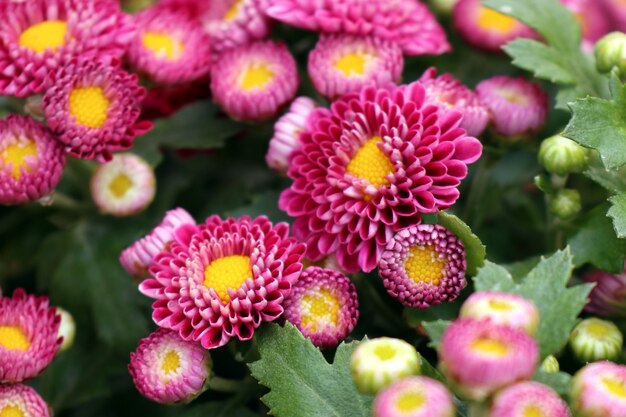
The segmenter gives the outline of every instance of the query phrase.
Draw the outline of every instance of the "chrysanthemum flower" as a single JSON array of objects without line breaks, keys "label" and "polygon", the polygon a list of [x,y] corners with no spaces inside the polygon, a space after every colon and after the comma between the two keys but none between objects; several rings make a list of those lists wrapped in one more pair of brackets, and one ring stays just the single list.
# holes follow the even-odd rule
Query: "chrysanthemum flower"
[{"label": "chrysanthemum flower", "polygon": [[181,208],[177,208],[172,210],[167,211],[162,221],[147,235],[132,244],[121,253],[119,259],[122,266],[127,272],[137,278],[144,278],[148,276],[148,268],[153,265],[153,259],[161,252],[165,251],[173,240],[176,229],[184,225],[191,225],[195,226],[196,223],[192,216],[185,210]]},{"label": "chrysanthemum flower", "polygon": [[568,406],[554,390],[542,384],[535,382],[523,382],[509,387],[499,392],[496,396],[490,408],[488,417],[570,417]]},{"label": "chrysanthemum flower", "polygon": [[536,341],[525,332],[506,326],[494,324],[488,321],[480,321],[465,319],[461,319],[452,323],[446,330],[442,339],[440,351],[440,366],[445,375],[455,384],[463,395],[469,399],[479,401],[484,399],[495,391],[513,383],[529,378],[534,373],[539,357],[539,351]]},{"label": "chrysanthemum flower", "polygon": [[0,417],[50,417],[48,406],[45,402],[34,389],[28,386],[19,384],[7,385],[0,385]]},{"label": "chrysanthemum flower", "polygon": [[574,376],[570,393],[572,409],[578,415],[586,417],[624,417],[626,413],[626,366],[608,362],[595,362],[584,367]]},{"label": "chrysanthemum flower", "polygon": [[120,58],[124,53],[127,45],[134,35],[134,28],[129,17],[119,10],[119,4],[109,1],[81,0],[32,0],[23,2],[9,1],[0,1],[0,21],[5,23],[0,27],[0,94],[22,97],[44,92],[49,85],[48,75],[67,64],[73,59],[80,57],[89,60],[111,57]]},{"label": "chrysanthemum flower", "polygon": [[94,201],[102,213],[118,216],[128,216],[144,210],[153,200],[156,190],[156,181],[153,169],[141,158],[133,154],[116,154],[110,162],[100,165],[93,174],[91,181],[91,193]]},{"label": "chrysanthemum flower", "polygon": [[457,110],[463,114],[463,120],[460,126],[465,129],[469,135],[477,137],[482,134],[489,122],[489,113],[486,107],[484,107],[473,91],[454,78],[451,74],[447,73],[443,74],[438,77],[436,68],[431,67],[421,76],[419,80],[424,86],[426,91],[427,99],[438,105],[445,110]]},{"label": "chrysanthemum flower", "polygon": [[130,149],[136,136],[146,133],[153,126],[149,121],[137,122],[141,112],[141,103],[145,95],[145,89],[139,86],[137,77],[122,70],[116,62],[110,63],[91,61],[74,61],[59,70],[54,77],[54,84],[46,93],[42,101],[42,106],[48,124],[71,155],[86,159],[95,159],[101,163],[111,160],[112,152]]},{"label": "chrysanthemum flower", "polygon": [[512,40],[520,37],[529,38],[533,38],[537,36],[532,29],[513,18],[486,7],[481,4],[482,0],[459,0],[456,4],[453,11],[453,20],[454,26],[463,39],[473,46],[480,49],[491,52],[500,52],[502,46]]},{"label": "chrysanthemum flower", "polygon": [[50,364],[63,340],[57,336],[61,318],[54,308],[49,306],[47,298],[27,295],[23,290],[19,289],[14,292],[12,297],[6,296],[0,299],[0,383],[14,383],[35,377]]},{"label": "chrysanthemum flower", "polygon": [[174,84],[190,82],[208,76],[211,66],[211,47],[209,37],[205,34],[199,21],[187,13],[181,11],[176,12],[172,8],[158,5],[149,8],[135,15],[134,19],[138,28],[137,34],[129,46],[128,53],[128,59],[131,66],[157,83],[164,84]]},{"label": "chrysanthemum flower", "polygon": [[460,311],[460,317],[477,320],[488,320],[495,324],[510,326],[525,331],[531,335],[534,334],[539,323],[539,312],[533,303],[518,295],[506,293],[485,291],[485,292],[474,292],[463,304]]},{"label": "chrysanthemum flower", "polygon": [[219,65],[214,66],[211,75],[211,90],[215,100],[231,118],[241,120],[263,120],[274,116],[282,106],[286,104],[295,96],[299,83],[296,62],[285,45],[268,41],[249,44],[225,51],[219,58]]},{"label": "chrysanthemum flower", "polygon": [[357,35],[369,35],[397,43],[406,55],[443,54],[451,49],[443,29],[425,5],[420,2],[412,0],[389,1],[385,0],[345,0],[340,3],[333,0],[322,0],[314,2],[307,0],[269,0],[270,6],[266,11],[273,18],[293,26],[326,33],[343,33]]},{"label": "chrysanthemum flower", "polygon": [[49,129],[27,116],[10,115],[5,119],[0,119],[0,204],[7,205],[20,204],[39,199],[51,193],[61,179],[64,170],[66,159],[62,144],[56,140]]},{"label": "chrysanthemum flower", "polygon": [[288,236],[289,228],[285,222],[274,225],[265,217],[222,220],[219,216],[211,216],[202,224],[196,227],[183,227],[176,230],[175,239],[167,250],[156,257],[150,271],[153,278],[144,280],[139,287],[140,291],[147,296],[156,299],[153,305],[153,319],[159,326],[176,330],[184,340],[200,341],[205,348],[213,348],[225,345],[232,336],[244,341],[252,338],[255,329],[264,321],[272,321],[281,316],[284,310],[282,304],[302,270],[301,260],[305,250],[304,246]]},{"label": "chrysanthemum flower", "polygon": [[292,291],[283,303],[285,319],[295,325],[305,337],[309,338],[315,346],[322,348],[328,348],[336,346],[350,334],[354,328],[359,316],[357,295],[355,286],[346,276],[336,271],[313,266],[306,269],[292,287]]},{"label": "chrysanthemum flower", "polygon": [[570,336],[569,343],[572,350],[577,359],[583,363],[601,360],[616,360],[622,351],[623,336],[618,327],[612,322],[594,318],[590,318],[582,321],[575,327]]},{"label": "chrysanthemum flower", "polygon": [[626,317],[626,273],[616,274],[610,274],[599,270],[595,270],[586,274],[583,278],[586,283],[594,283],[595,285],[589,296],[589,302],[585,307],[585,311],[603,316],[612,317]]},{"label": "chrysanthemum flower", "polygon": [[333,99],[350,92],[358,91],[366,85],[372,85],[378,87],[384,87],[398,83],[401,79],[403,67],[403,60],[402,51],[396,43],[371,36],[360,36],[340,34],[334,34],[326,35],[322,34],[314,49],[310,52],[308,60],[308,72],[314,86],[320,94],[328,98]]},{"label": "chrysanthemum flower", "polygon": [[582,46],[584,50],[589,52],[593,50],[593,47],[596,41],[612,30],[612,23],[610,19],[610,15],[605,11],[601,1],[593,0],[560,0],[574,15],[581,25],[582,29],[582,35],[583,39]]},{"label": "chrysanthemum flower", "polygon": [[440,107],[425,103],[425,91],[420,83],[388,89],[365,88],[359,93],[348,94],[333,104],[330,110],[320,115],[313,128],[301,135],[302,148],[293,152],[288,174],[295,182],[281,194],[279,207],[295,218],[293,235],[307,243],[307,257],[314,261],[335,252],[340,266],[348,272],[371,271],[377,266],[381,253],[396,231],[419,222],[423,213],[435,213],[451,206],[459,196],[457,186],[467,174],[467,165],[480,157],[482,146],[475,138],[466,136],[465,130],[459,128],[463,116],[455,111],[440,113]]},{"label": "chrysanthemum flower", "polygon": [[153,401],[163,404],[185,403],[191,401],[207,389],[210,381],[212,366],[212,362],[209,352],[196,342],[182,340],[174,330],[158,329],[149,336],[141,340],[135,352],[130,354],[130,363],[128,368],[137,389],[142,395]]},{"label": "chrysanthemum flower", "polygon": [[491,113],[492,124],[496,133],[509,138],[521,137],[539,130],[545,124],[548,114],[548,95],[536,84],[528,81],[521,77],[513,78],[505,76],[497,76],[481,82],[476,88],[476,92],[479,98]]},{"label": "chrysanthemum flower", "polygon": [[419,376],[412,376],[395,383],[379,393],[375,400],[373,407],[373,413],[374,417],[455,417],[456,411],[453,402],[452,396],[445,386],[439,382],[430,378]]},{"label": "chrysanthemum flower", "polygon": [[466,266],[464,245],[455,235],[440,225],[415,225],[399,231],[387,245],[379,263],[379,274],[389,294],[407,306],[415,308],[425,308],[447,301],[453,301],[466,285],[465,274]]},{"label": "chrysanthemum flower", "polygon": [[610,17],[613,22],[616,29],[622,32],[626,31],[626,3],[622,0],[603,0],[603,5],[606,9],[605,13]]}]

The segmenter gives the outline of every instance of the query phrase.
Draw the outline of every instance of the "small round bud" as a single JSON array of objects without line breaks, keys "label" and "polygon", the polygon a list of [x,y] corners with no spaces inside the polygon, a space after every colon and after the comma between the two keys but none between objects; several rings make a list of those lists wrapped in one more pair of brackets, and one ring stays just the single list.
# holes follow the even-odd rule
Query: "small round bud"
[{"label": "small round bud", "polygon": [[361,343],[354,351],[351,358],[351,368],[353,377],[358,390],[364,393],[374,394],[396,381],[411,375],[417,375],[420,370],[420,361],[419,354],[413,346],[403,340],[383,337]]},{"label": "small round bud", "polygon": [[540,163],[548,172],[563,176],[572,173],[578,173],[583,171],[588,165],[588,150],[571,140],[560,135],[556,135],[544,140],[541,145],[538,156]]},{"label": "small round bud", "polygon": [[599,72],[603,73],[607,73],[611,71],[613,67],[617,67],[621,73],[626,72],[626,34],[619,32],[612,32],[599,40],[596,44],[594,49],[596,60],[596,66]]},{"label": "small round bud", "polygon": [[558,361],[556,357],[552,355],[548,355],[544,360],[540,366],[540,370],[546,373],[558,373],[560,370],[560,366]]},{"label": "small round bud", "polygon": [[565,220],[570,219],[580,212],[582,207],[580,194],[577,190],[569,189],[562,189],[552,198],[549,204],[549,208],[550,212],[560,219]]},{"label": "small round bud", "polygon": [[432,10],[439,15],[444,16],[448,16],[451,14],[454,7],[459,0],[429,0],[429,4]]},{"label": "small round bud", "polygon": [[63,338],[63,340],[59,350],[61,352],[68,350],[72,346],[74,342],[76,330],[76,326],[75,321],[72,315],[67,311],[61,308],[57,307],[57,313],[61,316],[61,320],[58,332],[58,336]]},{"label": "small round bud", "polygon": [[488,320],[494,324],[504,325],[525,331],[532,336],[535,332],[539,322],[539,314],[537,309],[533,303],[520,296],[514,294],[486,291],[486,292],[474,292],[463,304],[460,311],[460,318],[467,318],[477,320]]},{"label": "small round bud", "polygon": [[613,360],[617,358],[621,352],[623,341],[623,337],[619,329],[612,322],[593,318],[584,320],[577,325],[570,336],[570,346],[576,358],[582,362],[593,362],[601,360]]}]

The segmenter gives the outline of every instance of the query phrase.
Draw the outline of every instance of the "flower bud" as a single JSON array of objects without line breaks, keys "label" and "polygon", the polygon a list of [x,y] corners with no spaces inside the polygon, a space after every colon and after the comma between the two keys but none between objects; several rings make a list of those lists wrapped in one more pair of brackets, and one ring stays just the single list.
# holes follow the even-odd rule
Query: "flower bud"
[{"label": "flower bud", "polygon": [[58,332],[58,336],[63,338],[63,340],[59,350],[61,352],[68,350],[72,346],[74,342],[76,330],[76,326],[75,321],[72,315],[64,309],[57,307],[56,309],[58,314],[61,316],[61,320]]},{"label": "flower bud", "polygon": [[616,274],[612,274],[599,270],[594,270],[583,276],[583,280],[587,283],[593,283],[595,285],[589,296],[590,301],[585,307],[585,311],[601,316],[614,317],[626,317],[626,273]]},{"label": "flower bud", "polygon": [[596,60],[596,66],[599,72],[603,73],[607,73],[611,71],[613,67],[617,67],[623,74],[626,70],[626,34],[619,32],[612,32],[599,40],[596,44],[594,49]]},{"label": "flower bud", "polygon": [[540,163],[548,172],[560,175],[566,175],[570,173],[576,173],[581,172],[588,166],[588,150],[571,140],[560,135],[556,135],[546,139],[542,143],[538,154]]},{"label": "flower bud", "polygon": [[619,329],[611,322],[593,318],[584,320],[577,325],[570,336],[570,346],[577,359],[582,362],[593,362],[601,360],[613,360],[617,358],[621,352],[623,341],[623,337]]},{"label": "flower bud", "polygon": [[560,219],[566,220],[571,218],[580,212],[581,208],[581,198],[579,193],[577,190],[569,189],[563,189],[558,191],[556,195],[550,200],[549,207],[550,212]]},{"label": "flower bud", "polygon": [[439,15],[444,16],[449,16],[452,12],[452,11],[458,0],[430,0],[429,3],[430,7],[433,11]]},{"label": "flower bud", "polygon": [[560,366],[558,361],[555,356],[551,355],[548,355],[544,360],[540,366],[540,370],[546,373],[558,373],[560,370]]},{"label": "flower bud", "polygon": [[533,303],[518,295],[498,292],[474,292],[463,304],[460,311],[460,318],[468,318],[476,320],[488,320],[494,324],[504,325],[525,331],[532,336],[538,327],[539,319],[539,314],[537,309]]}]

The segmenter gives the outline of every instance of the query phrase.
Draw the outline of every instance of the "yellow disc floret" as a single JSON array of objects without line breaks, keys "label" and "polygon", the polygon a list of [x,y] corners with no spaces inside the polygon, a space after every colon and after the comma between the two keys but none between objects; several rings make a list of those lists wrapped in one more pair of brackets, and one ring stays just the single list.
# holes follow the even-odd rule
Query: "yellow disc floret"
[{"label": "yellow disc floret", "polygon": [[0,417],[25,417],[24,413],[20,407],[16,405],[9,405],[11,404],[4,406],[0,411]]},{"label": "yellow disc floret", "polygon": [[231,21],[235,19],[238,15],[241,9],[243,4],[243,0],[235,0],[235,1],[232,5],[228,10],[224,16],[224,20],[227,21]]},{"label": "yellow disc floret", "polygon": [[615,332],[614,327],[607,323],[599,320],[591,320],[587,323],[586,330],[589,335],[597,339],[602,339],[610,335],[612,336]]},{"label": "yellow disc floret", "polygon": [[479,338],[472,342],[470,347],[472,350],[485,356],[492,357],[501,358],[507,356],[509,349],[506,344],[498,340],[493,339],[489,338]]},{"label": "yellow disc floret", "polygon": [[29,27],[20,34],[18,41],[19,45],[40,54],[49,49],[53,52],[59,47],[64,46],[67,29],[67,22],[56,20],[51,20],[35,24]]},{"label": "yellow disc floret", "polygon": [[153,32],[145,32],[142,38],[142,43],[144,47],[152,52],[157,59],[164,59],[170,61],[177,61],[181,56],[184,49],[184,45],[182,42],[175,40],[172,36],[165,34]]},{"label": "yellow disc floret", "polygon": [[546,416],[541,410],[541,409],[536,406],[532,405],[526,407],[523,412],[522,417],[546,417]]},{"label": "yellow disc floret", "polygon": [[218,295],[221,301],[225,304],[231,300],[229,295],[227,289],[237,290],[247,279],[253,277],[252,270],[250,264],[250,260],[249,256],[235,255],[219,258],[213,261],[206,267],[204,285],[208,288],[213,288]]},{"label": "yellow disc floret", "polygon": [[516,20],[508,16],[486,7],[481,7],[478,17],[478,25],[483,29],[496,31],[505,34],[511,31],[518,23]]},{"label": "yellow disc floret", "polygon": [[438,253],[433,246],[414,246],[409,249],[409,253],[404,265],[406,273],[414,282],[419,283],[421,282],[438,286],[443,278],[443,272],[446,266],[446,262],[440,258]]},{"label": "yellow disc floret", "polygon": [[421,393],[417,392],[403,392],[397,399],[395,404],[397,409],[403,413],[407,413],[408,414],[416,411],[420,409],[426,402],[424,397]]},{"label": "yellow disc floret", "polygon": [[392,345],[388,344],[381,344],[376,346],[374,350],[374,354],[378,357],[379,360],[384,361],[390,360],[394,358],[397,354],[397,350]]},{"label": "yellow disc floret", "polygon": [[89,87],[75,88],[70,92],[69,99],[69,114],[74,117],[77,124],[91,128],[99,128],[104,125],[108,118],[109,101],[105,96],[102,87],[92,86]]},{"label": "yellow disc floret", "polygon": [[376,187],[388,185],[390,181],[385,177],[393,172],[394,167],[389,159],[378,146],[381,141],[380,137],[376,136],[367,141],[357,152],[347,166],[346,172],[366,181]]},{"label": "yellow disc floret", "polygon": [[274,79],[274,72],[267,66],[263,64],[255,64],[249,66],[242,72],[242,76],[240,78],[240,86],[245,91],[249,91],[255,89],[263,89]]},{"label": "yellow disc floret", "polygon": [[0,158],[3,165],[12,165],[11,174],[16,181],[20,178],[22,168],[27,172],[31,172],[31,169],[26,162],[26,158],[31,157],[37,157],[37,149],[36,144],[32,141],[28,140],[28,141],[10,145],[0,152]]},{"label": "yellow disc floret", "polygon": [[30,347],[30,343],[26,335],[20,327],[16,326],[0,326],[0,346],[1,346],[8,350],[13,350],[26,351]]},{"label": "yellow disc floret", "polygon": [[334,67],[338,70],[342,72],[346,77],[355,76],[362,76],[365,72],[367,61],[372,58],[366,54],[362,53],[350,53],[343,56],[334,63]]},{"label": "yellow disc floret", "polygon": [[489,308],[493,310],[502,311],[509,311],[513,309],[513,307],[511,303],[507,301],[499,299],[490,299],[488,302]]},{"label": "yellow disc floret", "polygon": [[172,373],[177,372],[180,367],[180,355],[174,350],[170,349],[164,356],[161,365],[161,369],[163,373],[168,374]]},{"label": "yellow disc floret", "polygon": [[131,187],[134,185],[132,180],[128,176],[124,174],[119,174],[109,183],[109,189],[114,196],[118,198],[123,198]]},{"label": "yellow disc floret", "polygon": [[602,383],[607,390],[612,394],[617,396],[623,399],[626,399],[626,382],[620,378],[614,377],[606,377],[602,379]]},{"label": "yellow disc floret", "polygon": [[317,332],[319,325],[326,325],[331,324],[338,325],[340,304],[338,299],[328,289],[322,289],[318,291],[309,293],[303,296],[300,302],[302,312],[301,323],[304,328],[310,326],[311,332]]}]

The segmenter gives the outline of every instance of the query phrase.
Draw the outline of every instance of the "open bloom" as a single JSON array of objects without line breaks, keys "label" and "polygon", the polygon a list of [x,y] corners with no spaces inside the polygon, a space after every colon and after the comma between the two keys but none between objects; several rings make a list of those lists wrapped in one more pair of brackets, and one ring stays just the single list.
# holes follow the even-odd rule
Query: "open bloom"
[{"label": "open bloom", "polygon": [[359,93],[351,93],[332,104],[330,111],[319,114],[314,127],[301,135],[301,149],[294,151],[288,174],[295,182],[280,195],[279,207],[295,218],[294,235],[307,243],[307,257],[314,261],[336,252],[339,265],[347,272],[370,271],[375,268],[386,245],[396,231],[419,222],[423,213],[435,213],[451,206],[459,196],[457,187],[467,174],[467,164],[477,161],[483,148],[477,139],[470,137],[459,126],[463,116],[455,111],[441,113],[439,107],[425,102],[425,91],[420,82],[388,89],[365,88]]},{"label": "open bloom", "polygon": [[62,144],[55,138],[48,128],[28,116],[11,115],[4,119],[0,119],[0,204],[6,205],[21,204],[41,198],[51,193],[61,179],[66,161],[65,155]]},{"label": "open bloom", "polygon": [[578,415],[588,417],[622,417],[626,415],[626,366],[608,362],[595,362],[584,367],[574,376],[570,393],[572,409]]},{"label": "open bloom", "polygon": [[589,0],[560,0],[575,16],[581,25],[583,41],[582,46],[585,51],[592,51],[595,42],[606,34],[610,32],[613,26],[611,20],[610,15],[605,11],[601,1]]},{"label": "open bloom", "polygon": [[18,384],[8,385],[0,385],[0,416],[5,417],[49,417],[50,415],[48,407],[44,400],[38,394],[34,389],[26,385]]},{"label": "open bloom", "polygon": [[289,228],[285,222],[274,225],[265,217],[251,219],[247,217],[222,219],[218,216],[210,216],[203,225],[176,228],[175,239],[166,250],[156,257],[150,271],[153,278],[144,280],[139,287],[142,293],[157,300],[153,303],[153,320],[161,327],[176,330],[184,340],[200,341],[205,348],[213,348],[225,345],[233,336],[243,341],[252,338],[255,329],[264,321],[272,321],[281,316],[284,310],[282,304],[302,270],[301,261],[305,247],[288,236]]},{"label": "open bloom", "polygon": [[592,362],[600,360],[616,360],[622,352],[623,336],[619,329],[613,322],[602,320],[595,318],[590,318],[582,321],[575,327],[570,336],[569,343],[572,350],[577,359],[583,363]]},{"label": "open bloom", "polygon": [[586,283],[596,283],[589,296],[589,302],[585,307],[585,311],[603,316],[612,317],[622,317],[626,316],[626,273],[616,274],[610,274],[599,270],[595,270],[586,274],[583,278]]},{"label": "open bloom", "polygon": [[528,417],[532,416],[543,417],[570,417],[568,406],[554,390],[547,386],[536,382],[523,382],[509,387],[499,392],[496,396],[490,408],[488,417]]},{"label": "open bloom", "polygon": [[456,412],[452,396],[445,386],[439,382],[430,378],[419,376],[411,376],[395,383],[378,394],[373,406],[373,413],[374,417],[454,417]]},{"label": "open bloom", "polygon": [[460,313],[460,318],[467,318],[477,320],[488,320],[495,324],[505,325],[523,330],[532,335],[534,334],[539,323],[539,312],[533,303],[518,295],[506,293],[485,291],[486,292],[475,292],[463,303]]}]

